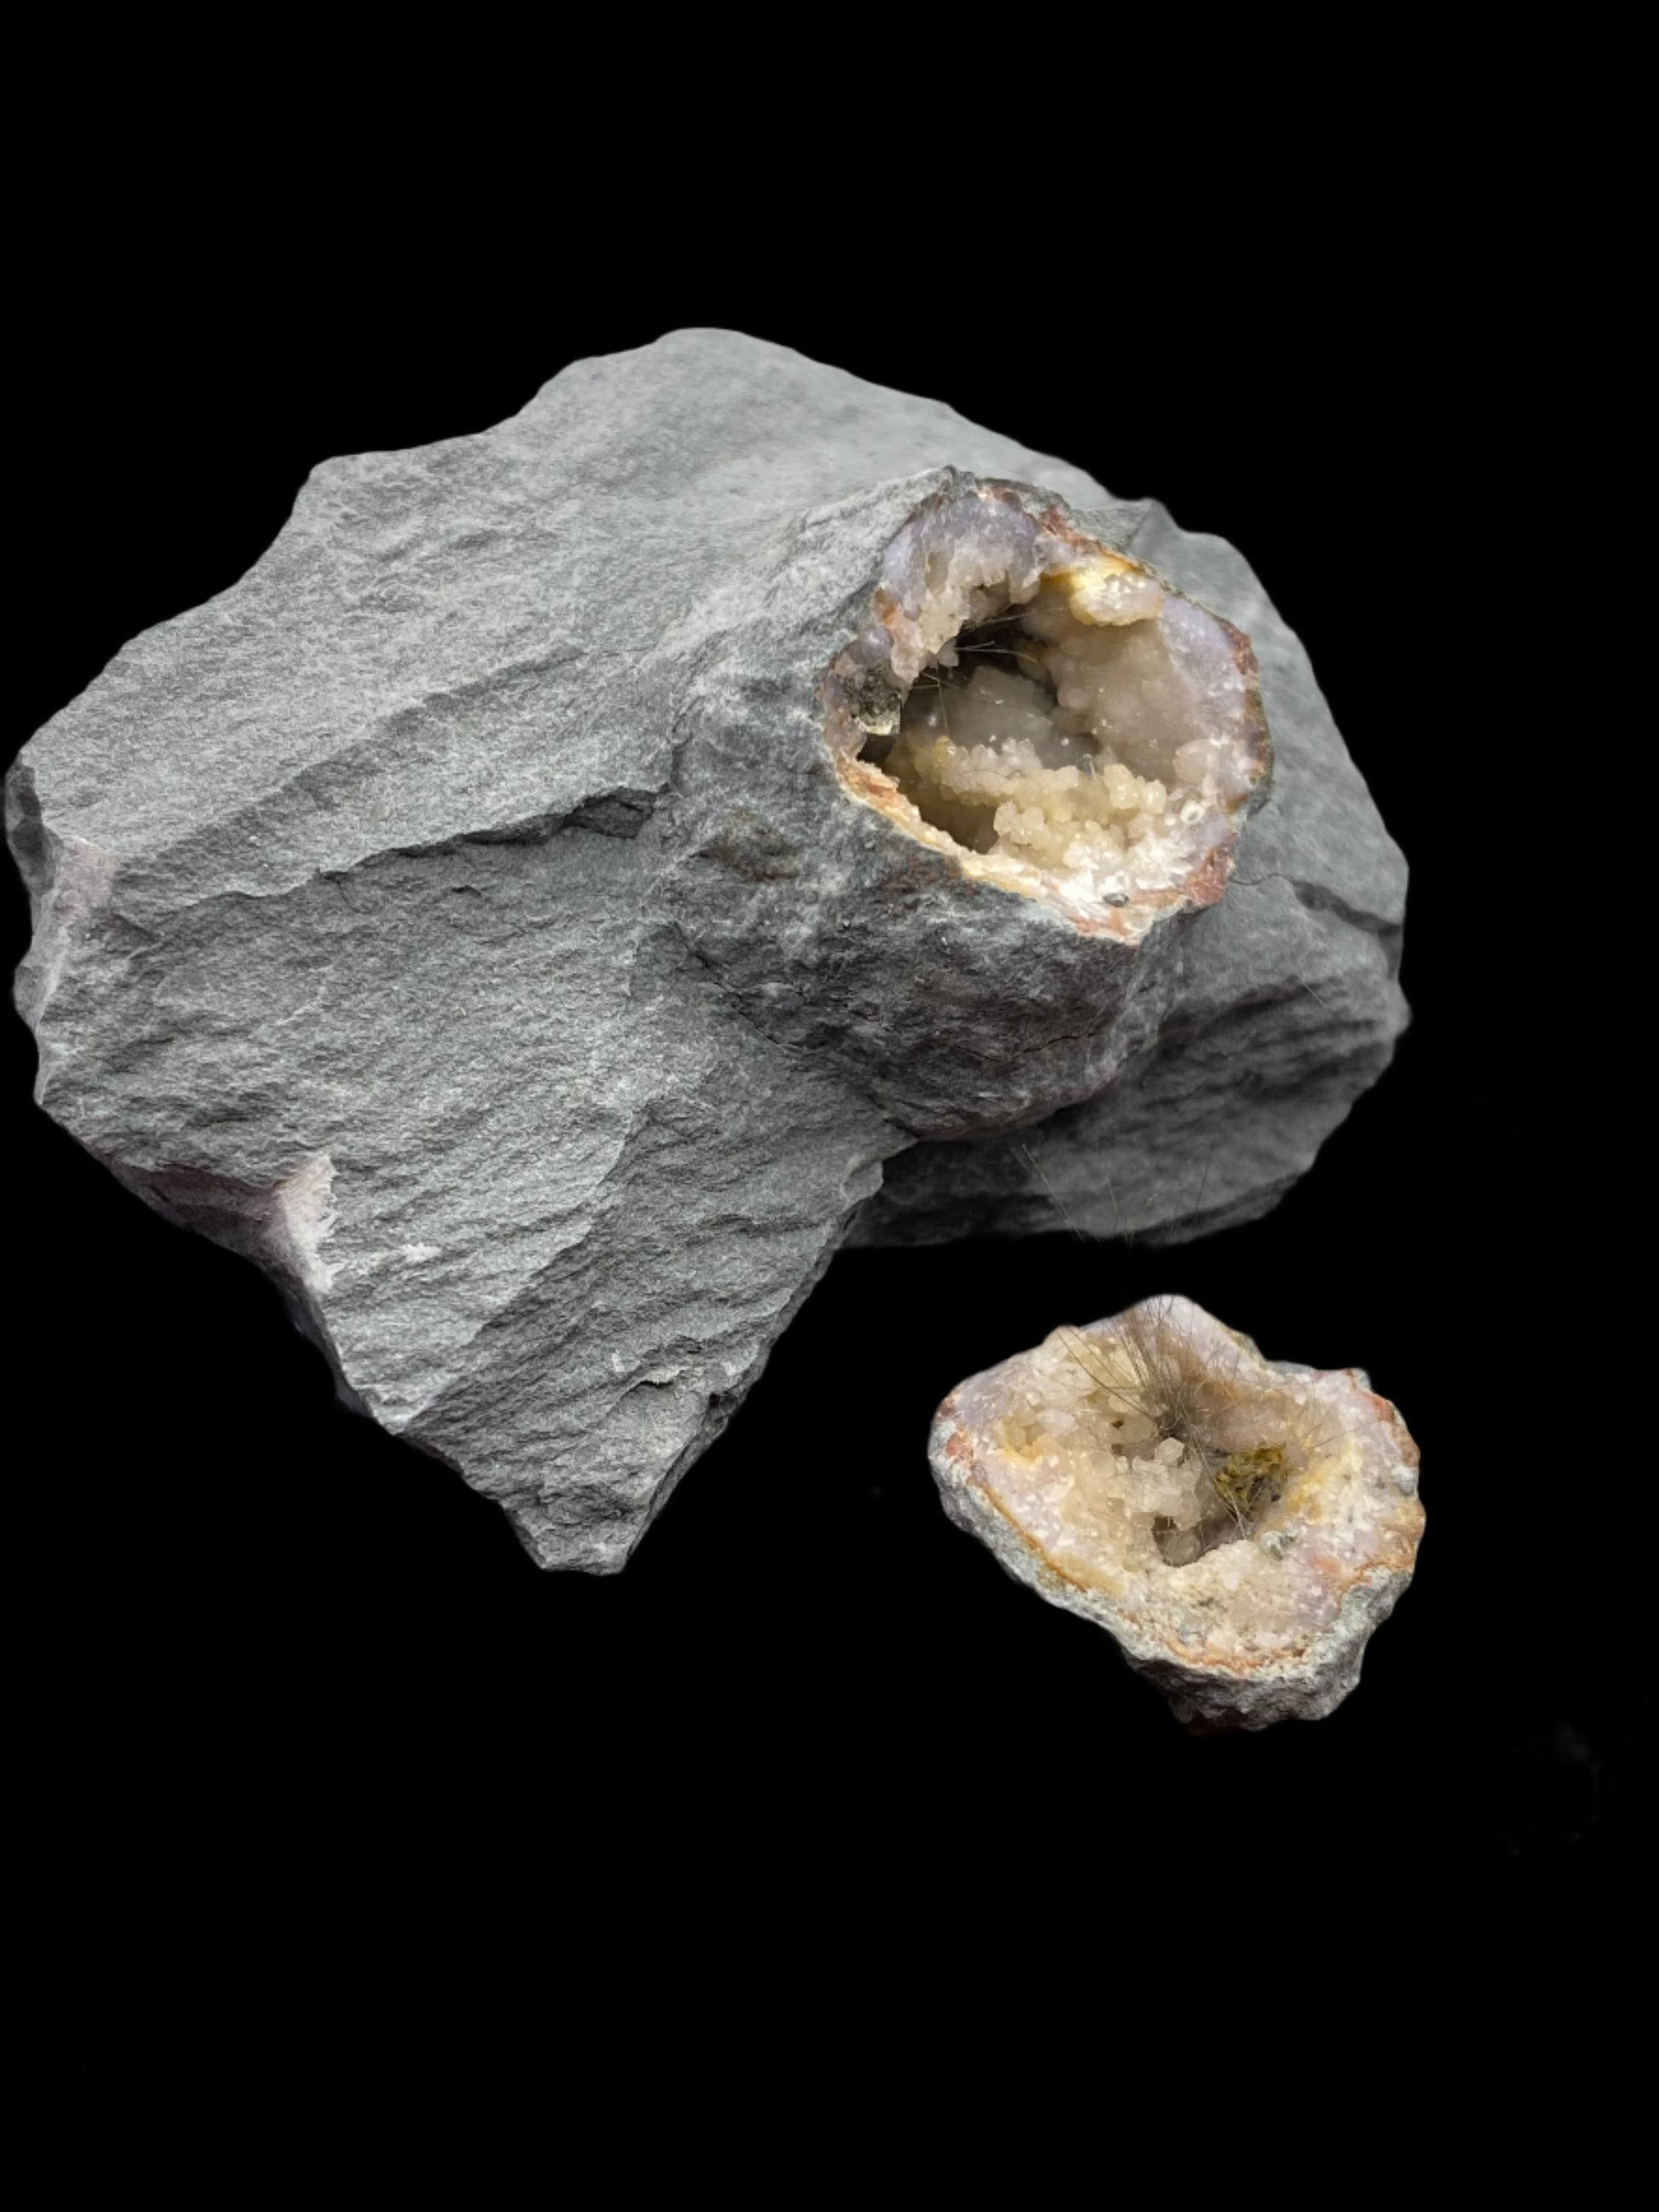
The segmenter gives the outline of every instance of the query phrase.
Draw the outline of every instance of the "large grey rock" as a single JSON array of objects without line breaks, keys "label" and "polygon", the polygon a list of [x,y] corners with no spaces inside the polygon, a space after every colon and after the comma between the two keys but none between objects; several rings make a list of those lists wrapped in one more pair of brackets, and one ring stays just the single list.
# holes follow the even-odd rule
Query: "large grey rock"
[{"label": "large grey rock", "polygon": [[[1292,640],[1236,556],[951,413],[733,334],[694,331],[562,373],[517,416],[485,434],[319,466],[270,551],[229,592],[137,639],[27,746],[8,785],[8,823],[37,916],[17,992],[40,1043],[40,1103],[133,1189],[269,1267],[329,1358],[344,1397],[497,1497],[544,1564],[614,1568],[741,1397],[853,1219],[913,1139],[915,1170],[862,1218],[872,1237],[1025,1225],[1045,1176],[1093,1225],[1114,1206],[1164,1228],[1195,1210],[1175,1170],[1207,1146],[1203,1214],[1267,1204],[1382,1061],[1402,1012],[1389,960],[1404,875]],[[1138,949],[1081,934],[1043,902],[986,888],[850,797],[823,744],[823,671],[863,618],[884,549],[918,504],[960,485],[960,471],[1035,486],[1251,632],[1280,766],[1223,904],[1161,922]],[[1037,1180],[998,1133],[1054,1114]]]}]

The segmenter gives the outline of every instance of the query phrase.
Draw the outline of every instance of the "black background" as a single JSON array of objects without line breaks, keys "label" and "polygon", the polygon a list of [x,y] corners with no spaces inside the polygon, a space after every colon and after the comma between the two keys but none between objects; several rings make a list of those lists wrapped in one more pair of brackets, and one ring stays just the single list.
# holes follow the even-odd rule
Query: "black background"
[{"label": "black background", "polygon": [[[15,1016],[0,1024],[15,1303],[7,1332],[14,1498],[28,1528],[12,1569],[32,1629],[22,1732],[71,2067],[97,2076],[281,2045],[283,1990],[306,1990],[309,2038],[326,2038],[331,1978],[373,1954],[375,1987],[471,1948],[556,1966],[756,1928],[786,1956],[851,1911],[878,1989],[929,1929],[994,1951],[1141,1941],[1218,1929],[1268,1956],[1290,1928],[1316,1977],[1452,1955],[1477,1925],[1529,1964],[1605,1960],[1637,1893],[1645,1698],[1637,1559],[1646,1526],[1613,1291],[1589,1240],[1629,1206],[1623,1041],[1585,1000],[1585,745],[1560,645],[1534,590],[1576,459],[1556,359],[1478,223],[1435,244],[1386,221],[1304,233],[1243,206],[1206,250],[1144,267],[1128,295],[999,286],[969,252],[937,279],[815,232],[786,283],[761,252],[684,252],[599,285],[589,243],[495,258],[462,231],[205,240],[198,213],[127,232],[118,210],[42,256],[11,453],[13,528],[26,556],[7,706],[14,744],[92,679],[125,639],[232,583],[272,540],[314,462],[487,428],[574,357],[639,344],[684,321],[734,325],[953,406],[1243,548],[1307,646],[1350,747],[1413,867],[1402,976],[1416,1016],[1395,1061],[1291,1197],[1262,1223],[1168,1253],[1042,1240],[838,1258],[726,1434],[690,1474],[621,1578],[538,1574],[493,1505],[334,1404],[327,1374],[251,1267],[153,1217],[28,1104],[33,1047]],[[1047,1332],[1162,1286],[1188,1292],[1281,1358],[1366,1367],[1419,1439],[1429,1527],[1416,1579],[1334,1717],[1258,1735],[1189,1741],[1097,1630],[1042,1605],[944,1521],[924,1458],[928,1415],[952,1382]],[[9,961],[27,934],[15,884],[3,905]]]}]

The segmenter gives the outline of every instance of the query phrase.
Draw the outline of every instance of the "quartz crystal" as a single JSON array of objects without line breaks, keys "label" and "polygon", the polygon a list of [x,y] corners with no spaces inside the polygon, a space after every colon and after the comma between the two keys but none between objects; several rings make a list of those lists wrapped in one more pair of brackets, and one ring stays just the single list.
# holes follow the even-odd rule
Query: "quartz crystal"
[{"label": "quartz crystal", "polygon": [[987,1543],[1008,1571],[1054,1602],[1108,1627],[1133,1665],[1163,1688],[1178,1717],[1194,1726],[1260,1728],[1282,1717],[1322,1717],[1356,1686],[1365,1642],[1409,1582],[1425,1517],[1418,1496],[1418,1451],[1395,1411],[1356,1369],[1327,1372],[1265,1359],[1253,1344],[1183,1298],[1152,1299],[1109,1321],[1056,1330],[1041,1345],[960,1384],[939,1409],[930,1445],[933,1467],[951,1518]]}]

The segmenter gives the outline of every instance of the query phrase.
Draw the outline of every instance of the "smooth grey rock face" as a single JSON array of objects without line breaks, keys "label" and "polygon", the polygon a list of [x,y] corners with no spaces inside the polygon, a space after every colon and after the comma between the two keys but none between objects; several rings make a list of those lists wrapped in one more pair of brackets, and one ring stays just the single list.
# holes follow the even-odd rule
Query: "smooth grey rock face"
[{"label": "smooth grey rock face", "polygon": [[[1266,1206],[1384,1061],[1404,1011],[1391,972],[1405,875],[1291,639],[1236,554],[939,407],[726,332],[683,331],[636,353],[574,364],[513,419],[479,436],[322,465],[271,550],[228,592],[137,639],[27,747],[8,784],[8,823],[37,920],[17,995],[40,1043],[40,1103],[131,1188],[267,1267],[332,1364],[343,1396],[497,1498],[544,1565],[614,1569],[736,1405],[855,1216],[867,1239],[1034,1226],[1044,1176],[1087,1226],[1178,1227],[1195,1209],[1177,1171],[1206,1146],[1205,1219]],[[864,617],[884,547],[958,471],[1032,486],[1252,635],[1279,767],[1221,905],[1159,922],[1139,948],[1088,940],[1040,902],[979,886],[847,794],[823,747],[822,673]],[[999,1133],[1059,1111],[1030,1144],[1039,1179]]]}]

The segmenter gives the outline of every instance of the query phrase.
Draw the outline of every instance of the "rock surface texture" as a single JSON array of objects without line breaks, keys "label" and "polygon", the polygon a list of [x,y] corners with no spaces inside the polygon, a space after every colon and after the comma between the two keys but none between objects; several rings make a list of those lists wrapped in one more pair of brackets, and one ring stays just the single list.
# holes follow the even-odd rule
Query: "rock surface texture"
[{"label": "rock surface texture", "polygon": [[683,1471],[719,1431],[850,1225],[868,1241],[1051,1225],[1049,1187],[1085,1227],[1176,1233],[1268,1206],[1384,1063],[1404,1014],[1394,976],[1405,875],[1292,638],[1237,554],[951,413],[729,332],[691,331],[563,371],[516,416],[483,434],[322,465],[267,555],[231,590],[137,639],[27,746],[8,783],[8,827],[36,917],[17,995],[40,1045],[40,1101],[132,1190],[266,1267],[330,1359],[343,1397],[495,1496],[544,1565],[619,1567]]},{"label": "rock surface texture", "polygon": [[1410,1580],[1423,1525],[1416,1448],[1395,1411],[1356,1370],[1326,1372],[1264,1360],[1255,1346],[1187,1301],[1173,1297],[1151,1301],[1106,1322],[1056,1331],[1045,1343],[957,1386],[935,1417],[931,1462],[950,1517],[985,1541],[1012,1575],[1111,1632],[1132,1664],[1163,1688],[1179,1719],[1197,1727],[1260,1729],[1284,1717],[1321,1718],[1356,1686],[1365,1644]]}]

